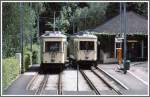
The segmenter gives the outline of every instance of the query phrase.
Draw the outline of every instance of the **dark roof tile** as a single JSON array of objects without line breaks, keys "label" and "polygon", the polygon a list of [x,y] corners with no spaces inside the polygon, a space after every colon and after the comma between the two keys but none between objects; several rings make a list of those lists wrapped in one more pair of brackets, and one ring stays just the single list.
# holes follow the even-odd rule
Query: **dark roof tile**
[{"label": "dark roof tile", "polygon": [[[148,33],[148,24],[147,19],[131,11],[126,13],[127,15],[127,33],[128,35],[137,34],[147,35]],[[94,29],[95,32],[108,34],[115,35],[116,35],[116,34],[121,32],[120,17],[120,13],[119,15],[115,17],[103,24]]]}]

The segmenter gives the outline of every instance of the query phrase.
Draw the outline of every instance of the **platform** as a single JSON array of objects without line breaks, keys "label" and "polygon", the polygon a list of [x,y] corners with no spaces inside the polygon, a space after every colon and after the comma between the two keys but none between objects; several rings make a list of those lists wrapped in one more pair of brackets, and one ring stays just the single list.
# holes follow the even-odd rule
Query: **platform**
[{"label": "platform", "polygon": [[117,64],[104,64],[106,65],[102,64],[100,64],[97,66],[106,72],[114,78],[118,80],[124,85],[129,88],[128,89],[127,91],[122,91],[123,94],[128,95],[141,95],[139,94],[143,95],[147,95],[148,93],[148,85],[147,85],[140,80],[135,77],[135,76],[128,72],[126,73],[128,74],[123,74],[123,72],[119,72],[115,71],[116,67]]}]

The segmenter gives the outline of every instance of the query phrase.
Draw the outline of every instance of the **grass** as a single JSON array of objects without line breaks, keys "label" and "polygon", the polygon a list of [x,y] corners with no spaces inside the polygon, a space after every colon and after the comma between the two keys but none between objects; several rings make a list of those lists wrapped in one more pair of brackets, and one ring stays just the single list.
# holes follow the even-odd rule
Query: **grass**
[{"label": "grass", "polygon": [[16,79],[16,78],[19,74],[20,70],[19,62],[15,57],[11,57],[9,58],[3,59],[2,68],[2,88],[4,91],[7,87],[8,89],[8,87],[12,82],[12,81]]}]

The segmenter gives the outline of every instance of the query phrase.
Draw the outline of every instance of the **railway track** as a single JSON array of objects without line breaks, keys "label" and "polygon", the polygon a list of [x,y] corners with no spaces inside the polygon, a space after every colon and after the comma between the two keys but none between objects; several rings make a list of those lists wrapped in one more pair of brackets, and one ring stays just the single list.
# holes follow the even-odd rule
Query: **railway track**
[{"label": "railway track", "polygon": [[41,95],[43,91],[45,88],[46,84],[48,80],[49,75],[44,75],[44,77],[41,83],[40,84],[40,85],[36,91],[35,90],[35,95]]},{"label": "railway track", "polygon": [[91,69],[92,72],[101,80],[111,89],[113,90],[111,91],[113,91],[118,95],[122,95],[121,91],[119,90],[122,89],[121,86],[120,86],[111,78],[105,74],[99,69],[94,69],[96,70]]},{"label": "railway track", "polygon": [[121,87],[118,88],[128,90],[130,89],[118,80],[113,77],[102,69],[98,67],[95,68],[100,72],[105,76],[106,76],[112,81],[114,81],[112,82],[116,84]]},{"label": "railway track", "polygon": [[35,80],[38,76],[38,73],[36,73],[28,84],[26,88],[26,90],[30,90],[31,86]]},{"label": "railway track", "polygon": [[[123,90],[127,90],[127,87],[124,86],[117,81],[107,74],[102,70],[99,68],[90,68],[92,69],[87,72],[91,72],[95,75],[96,75],[97,78],[98,76],[99,81],[103,81],[104,84],[108,87],[109,87],[110,90],[117,95],[121,95],[124,94],[120,91]],[[90,87],[95,93],[95,94],[100,95],[101,95],[100,90],[96,87],[99,87],[93,84],[97,81],[93,82],[91,80],[89,76],[88,78],[88,74],[85,73],[84,70],[80,70],[80,71],[82,75],[86,81],[87,83]]]},{"label": "railway track", "polygon": [[[101,68],[97,67],[93,67],[89,70],[82,70],[80,69],[79,71],[81,74],[83,78],[83,80],[85,80],[87,84],[90,88],[91,90],[95,92],[96,95],[103,95],[104,92],[101,92],[106,90],[111,91],[113,92],[111,93],[118,95],[122,95],[122,90],[127,90],[127,87],[126,87],[117,81],[104,71]],[[26,88],[28,90],[35,90],[35,95],[40,95],[48,91],[54,90],[54,89],[56,90],[58,95],[63,95],[63,89],[62,76],[62,72],[59,73],[54,75],[45,74],[47,75],[41,75],[37,73],[32,79],[29,83]],[[53,78],[53,82],[52,80]],[[56,85],[53,85],[54,84]]]},{"label": "railway track", "polygon": [[83,76],[90,87],[97,95],[100,95],[100,93],[96,87],[88,77],[83,70],[80,70],[80,71],[82,75]]},{"label": "railway track", "polygon": [[[26,88],[26,90],[34,90],[34,92],[35,90],[34,95],[40,95],[44,93],[45,90],[47,93],[48,89],[50,92],[52,90],[53,91],[55,87],[55,91],[56,90],[58,95],[62,95],[62,72],[61,72],[59,73],[57,78],[54,77],[56,77],[56,73],[55,75],[48,74],[44,75],[40,75],[39,73],[36,73],[28,84]],[[53,77],[55,79],[53,81],[52,81]],[[56,84],[57,85],[52,85],[52,84]],[[51,80],[52,82],[49,81]],[[55,80],[55,83],[54,81]]]}]

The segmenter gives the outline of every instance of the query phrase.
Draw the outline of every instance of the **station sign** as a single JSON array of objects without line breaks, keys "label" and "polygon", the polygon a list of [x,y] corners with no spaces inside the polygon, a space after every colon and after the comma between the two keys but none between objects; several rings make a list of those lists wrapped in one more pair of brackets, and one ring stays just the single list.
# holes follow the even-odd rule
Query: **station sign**
[{"label": "station sign", "polygon": [[115,42],[123,42],[123,39],[125,38],[115,38]]}]

